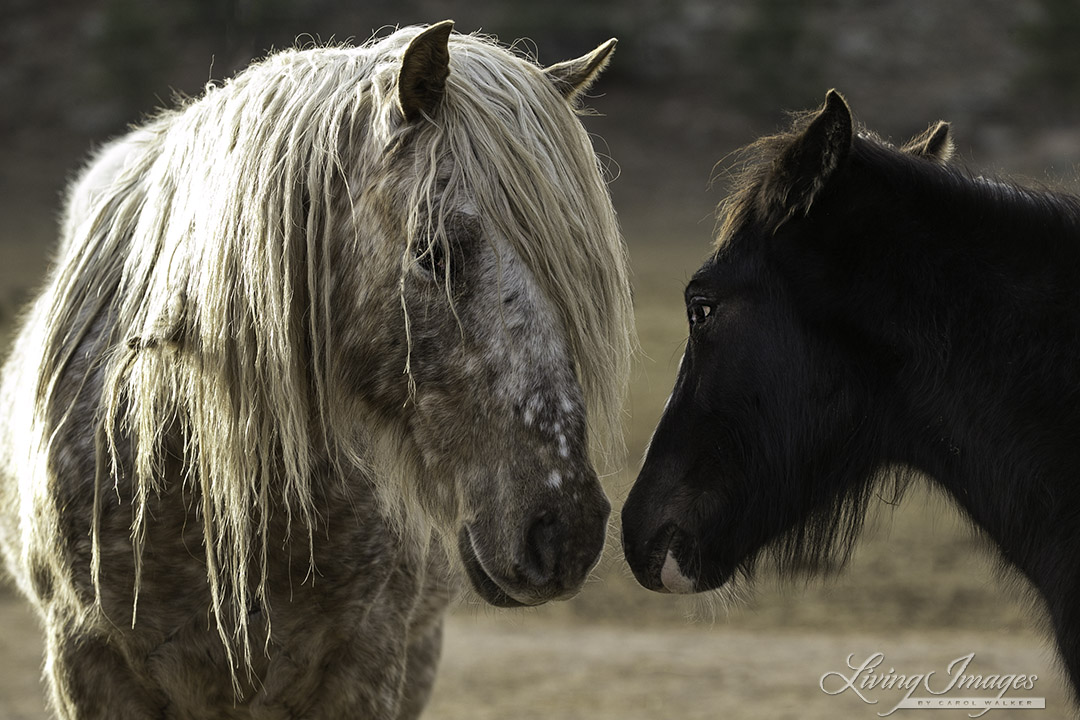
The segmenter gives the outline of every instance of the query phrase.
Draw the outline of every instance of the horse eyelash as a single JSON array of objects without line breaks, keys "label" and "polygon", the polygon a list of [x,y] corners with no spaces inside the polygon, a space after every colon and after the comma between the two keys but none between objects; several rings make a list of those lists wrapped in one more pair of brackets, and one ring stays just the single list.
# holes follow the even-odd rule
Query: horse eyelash
[{"label": "horse eyelash", "polygon": [[445,274],[446,266],[446,262],[445,249],[441,243],[419,243],[415,243],[414,258],[418,265],[426,271],[440,277]]}]

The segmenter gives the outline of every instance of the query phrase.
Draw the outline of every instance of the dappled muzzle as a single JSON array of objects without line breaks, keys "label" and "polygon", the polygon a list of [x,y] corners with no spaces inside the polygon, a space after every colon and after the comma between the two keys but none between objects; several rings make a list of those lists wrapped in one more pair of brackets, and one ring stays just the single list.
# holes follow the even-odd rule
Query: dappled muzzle
[{"label": "dappled muzzle", "polygon": [[488,512],[461,527],[458,534],[458,549],[467,575],[473,588],[486,602],[499,607],[533,606],[556,600],[564,600],[576,595],[600,557],[604,544],[610,505],[594,476],[588,485],[571,490],[559,502],[546,503],[513,528],[504,526],[509,517]]}]

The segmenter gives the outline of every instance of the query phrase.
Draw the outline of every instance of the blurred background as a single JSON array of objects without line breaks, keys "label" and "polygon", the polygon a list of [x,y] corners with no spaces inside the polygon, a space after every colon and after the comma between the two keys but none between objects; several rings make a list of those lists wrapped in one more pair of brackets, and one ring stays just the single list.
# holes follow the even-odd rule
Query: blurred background
[{"label": "blurred background", "polygon": [[[197,95],[208,80],[226,78],[272,49],[326,41],[359,43],[392,26],[454,18],[459,31],[490,33],[549,64],[582,54],[613,35],[621,40],[611,68],[595,86],[588,104],[601,114],[584,120],[610,174],[610,185],[633,261],[637,317],[643,352],[636,369],[625,427],[629,452],[623,469],[604,480],[618,511],[671,385],[686,334],[681,288],[709,250],[715,205],[725,193],[725,159],[734,149],[787,124],[784,111],[816,107],[831,86],[844,92],[859,121],[898,144],[938,119],[951,120],[960,162],[982,174],[1004,174],[1033,183],[1076,191],[1080,148],[1080,2],[1073,0],[920,0],[865,2],[854,0],[467,0],[0,0],[0,349],[5,345],[18,309],[31,295],[47,267],[63,187],[93,147],[180,95]],[[1034,694],[1047,697],[1047,711],[1017,717],[1066,717],[1069,704],[1041,623],[1042,610],[1021,582],[999,571],[984,544],[934,491],[916,486],[897,508],[881,502],[849,568],[832,579],[780,584],[766,575],[738,604],[657,596],[638,587],[624,567],[614,523],[607,554],[583,594],[569,602],[529,612],[499,613],[464,599],[453,612],[435,698],[427,718],[872,718],[883,708],[864,704],[850,693],[829,697],[818,687],[821,676],[878,651],[897,672],[942,672],[951,659],[975,651],[973,671],[1039,675]],[[0,718],[43,719],[38,628],[23,602],[9,589],[0,589]]]}]

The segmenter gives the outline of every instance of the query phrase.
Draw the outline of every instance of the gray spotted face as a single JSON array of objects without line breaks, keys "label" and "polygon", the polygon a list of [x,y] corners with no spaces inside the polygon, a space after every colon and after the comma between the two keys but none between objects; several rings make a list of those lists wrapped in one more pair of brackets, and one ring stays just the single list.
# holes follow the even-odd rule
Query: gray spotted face
[{"label": "gray spotted face", "polygon": [[[531,605],[575,595],[602,550],[609,507],[587,453],[585,404],[558,317],[527,266],[506,240],[486,231],[470,202],[460,202],[444,218],[446,243],[416,241],[393,299],[403,305],[408,319],[408,338],[390,337],[391,324],[372,333],[354,350],[354,388],[395,427],[401,443],[414,455],[420,499],[446,532],[455,532],[458,550],[472,585],[489,603],[502,606]],[[380,348],[371,344],[372,337],[386,344]]]},{"label": "gray spotted face", "polygon": [[358,48],[339,44],[278,52],[154,118],[99,152],[71,187],[55,264],[21,326],[0,380],[0,553],[19,587],[37,607],[48,637],[45,671],[57,716],[157,717],[165,706],[177,717],[290,716],[389,719],[418,717],[431,691],[450,585],[445,561],[456,559],[482,597],[497,605],[537,604],[576,593],[602,549],[609,509],[586,453],[586,417],[597,447],[610,447],[634,342],[627,261],[607,188],[575,103],[607,65],[614,39],[580,58],[544,68],[480,35],[453,33],[450,21],[383,34]]}]

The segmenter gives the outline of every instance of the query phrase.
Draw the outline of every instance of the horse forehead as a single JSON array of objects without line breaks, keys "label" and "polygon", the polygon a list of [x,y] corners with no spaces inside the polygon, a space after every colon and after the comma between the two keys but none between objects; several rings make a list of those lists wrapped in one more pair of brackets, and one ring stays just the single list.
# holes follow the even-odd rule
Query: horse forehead
[{"label": "horse forehead", "polygon": [[[499,346],[511,345],[530,352],[520,353],[523,363],[527,357],[534,363],[546,355],[553,359],[563,354],[565,345],[557,315],[550,299],[546,296],[533,272],[514,246],[495,232],[489,237],[482,261],[488,266],[483,274],[493,280],[485,285],[481,294],[481,301],[497,311],[489,324],[496,332],[492,333],[492,343]],[[521,328],[520,332],[510,333],[511,328]]]},{"label": "horse forehead", "polygon": [[503,367],[506,371],[501,389],[503,394],[526,408],[529,415],[561,416],[582,410],[570,363],[566,336],[553,302],[547,297],[532,270],[511,243],[497,234],[489,237],[483,262],[489,266],[485,276],[491,278],[476,301],[482,306],[482,323],[491,331],[486,333],[487,360]]}]

